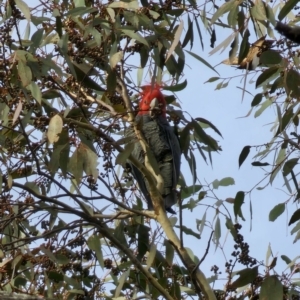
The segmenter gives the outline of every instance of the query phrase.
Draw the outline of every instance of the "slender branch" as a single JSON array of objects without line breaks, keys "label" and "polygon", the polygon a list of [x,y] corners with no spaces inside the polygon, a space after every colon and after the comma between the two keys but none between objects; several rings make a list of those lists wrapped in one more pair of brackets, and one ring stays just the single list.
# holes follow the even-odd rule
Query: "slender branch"
[{"label": "slender branch", "polygon": [[216,300],[216,297],[211,287],[210,286],[208,281],[204,274],[200,269],[196,268],[196,265],[189,255],[185,248],[181,247],[181,243],[165,213],[161,213],[157,215],[157,220],[160,224],[165,232],[167,237],[173,246],[191,275],[191,278],[196,281],[205,297],[205,299],[210,300]]},{"label": "slender branch", "polygon": [[[95,102],[104,107],[108,109],[110,113],[114,116],[118,115],[120,114],[116,112],[113,107],[106,103],[100,99],[96,98],[94,98],[85,93],[83,88],[80,88],[80,91],[88,101],[93,102]],[[69,91],[68,92],[69,97],[73,99],[77,99],[79,97],[73,93]],[[62,91],[65,92],[65,91],[62,87]]]},{"label": "slender branch", "polygon": [[212,231],[210,236],[206,250],[202,258],[196,266],[193,271],[193,272],[199,267],[206,257],[208,253],[210,247],[211,241],[214,231]]}]

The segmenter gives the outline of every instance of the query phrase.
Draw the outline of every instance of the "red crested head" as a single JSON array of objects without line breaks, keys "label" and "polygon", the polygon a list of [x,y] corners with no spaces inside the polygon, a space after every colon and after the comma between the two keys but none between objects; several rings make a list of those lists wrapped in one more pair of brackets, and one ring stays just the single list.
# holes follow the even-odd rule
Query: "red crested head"
[{"label": "red crested head", "polygon": [[[161,112],[159,114],[165,117],[166,117],[166,102],[164,97],[161,91],[161,89],[160,85],[156,84],[154,86],[150,85],[146,85],[141,87],[142,91],[140,94],[141,95],[141,99],[139,105],[139,110],[138,115],[143,115],[151,113],[155,107],[157,108],[157,112]],[[154,99],[156,103],[153,102]]]}]

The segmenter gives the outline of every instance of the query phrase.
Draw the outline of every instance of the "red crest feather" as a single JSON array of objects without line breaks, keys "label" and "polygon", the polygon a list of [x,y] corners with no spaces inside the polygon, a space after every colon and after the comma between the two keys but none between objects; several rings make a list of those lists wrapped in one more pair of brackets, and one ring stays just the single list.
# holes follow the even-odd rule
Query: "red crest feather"
[{"label": "red crest feather", "polygon": [[140,94],[142,98],[141,99],[139,105],[139,115],[148,114],[150,110],[150,105],[152,100],[156,98],[161,106],[161,111],[163,116],[167,115],[166,114],[166,102],[164,97],[161,91],[161,87],[158,83],[153,85],[145,85],[141,87],[142,90]]}]

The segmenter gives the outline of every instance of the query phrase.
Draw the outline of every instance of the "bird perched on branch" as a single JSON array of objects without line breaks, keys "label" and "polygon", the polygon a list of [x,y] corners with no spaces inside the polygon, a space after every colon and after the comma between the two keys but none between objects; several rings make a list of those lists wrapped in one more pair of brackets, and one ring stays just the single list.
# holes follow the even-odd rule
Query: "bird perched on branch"
[{"label": "bird perched on branch", "polygon": [[283,35],[290,40],[298,44],[300,44],[300,27],[298,26],[289,26],[283,23],[279,22],[277,22],[275,28],[279,33]]},{"label": "bird perched on branch", "polygon": [[271,47],[274,42],[274,40],[267,40],[265,35],[256,41],[252,44],[250,46],[246,55],[243,60],[239,63],[239,59],[238,57],[234,57],[231,59],[227,59],[221,62],[224,64],[230,65],[232,66],[237,65],[239,69],[255,70],[258,65],[260,65],[260,57],[263,52],[270,50]]},{"label": "bird perched on branch", "polygon": [[[181,151],[178,138],[175,134],[166,117],[166,102],[161,90],[160,86],[156,84],[155,86],[147,85],[142,87],[141,98],[139,105],[139,111],[136,117],[137,125],[145,141],[148,145],[157,163],[164,185],[161,192],[164,200],[164,204],[166,211],[174,214],[176,212],[171,208],[177,201],[176,186],[179,178],[181,158]],[[131,163],[131,171],[139,186],[139,187],[147,202],[149,210],[153,210],[153,205],[149,191],[149,185],[147,180],[140,171]],[[140,142],[136,141],[132,155],[145,165],[145,152],[142,147]]]}]

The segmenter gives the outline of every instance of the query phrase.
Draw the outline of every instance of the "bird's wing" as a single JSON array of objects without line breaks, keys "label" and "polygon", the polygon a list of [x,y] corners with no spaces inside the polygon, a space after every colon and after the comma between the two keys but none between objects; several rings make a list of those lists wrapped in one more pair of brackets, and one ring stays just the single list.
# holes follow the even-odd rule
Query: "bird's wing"
[{"label": "bird's wing", "polygon": [[[132,174],[138,184],[139,188],[148,204],[148,209],[152,211],[153,207],[150,195],[147,188],[147,184],[146,180],[143,175],[138,168],[134,166],[131,162],[128,161],[128,165],[130,166]],[[132,129],[128,134],[129,135],[126,135],[131,137],[135,140],[134,147],[132,154],[140,163],[144,164],[144,155],[143,150],[140,143],[139,142],[134,133]]]},{"label": "bird's wing", "polygon": [[170,148],[172,152],[173,162],[173,188],[175,189],[179,179],[181,162],[181,150],[178,138],[175,133],[174,130],[174,128],[170,126],[169,126],[164,130],[166,130],[168,141]]}]

